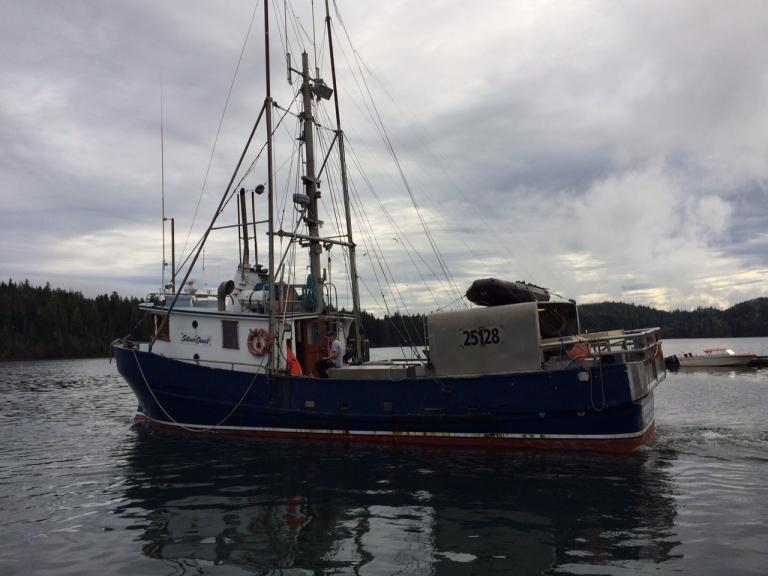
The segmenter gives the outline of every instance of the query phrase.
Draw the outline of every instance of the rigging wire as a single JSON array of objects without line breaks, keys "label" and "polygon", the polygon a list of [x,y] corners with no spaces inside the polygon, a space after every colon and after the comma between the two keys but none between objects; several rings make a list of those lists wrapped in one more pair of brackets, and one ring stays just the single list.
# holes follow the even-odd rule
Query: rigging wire
[{"label": "rigging wire", "polygon": [[[224,106],[219,121],[216,134],[209,159],[200,193],[194,211],[192,221],[187,232],[186,238],[180,254],[180,259],[184,259],[184,256],[189,239],[197,218],[201,201],[206,188],[219,137],[230,99],[238,74],[248,40],[252,30],[255,17],[260,0],[256,0],[247,31],[227,94],[225,100]],[[172,271],[174,275],[177,271]]]},{"label": "rigging wire", "polygon": [[[378,242],[377,235],[371,233],[371,236],[378,246],[377,256],[378,261],[383,273],[389,289],[396,301],[399,299],[407,315],[411,317],[411,323],[413,323],[413,319],[411,314],[395,279],[388,262],[383,256],[383,252]],[[352,197],[353,202],[357,199],[358,205],[351,206],[358,216],[358,221],[366,220],[372,233],[372,227],[358,197]],[[340,217],[338,213],[339,207],[332,193],[331,198],[337,224],[337,230],[342,233],[342,228],[339,223]],[[335,175],[336,164],[333,164],[328,173],[329,183]],[[404,325],[407,335],[407,341],[412,344],[416,341],[406,326]],[[411,326],[417,335],[418,330],[415,326]],[[348,184],[352,183],[348,173]],[[352,185],[355,195],[357,190]],[[321,135],[320,142],[324,141]],[[347,275],[350,273],[347,268]],[[347,264],[345,260],[345,268]]]},{"label": "rigging wire", "polygon": [[[383,252],[380,246],[373,246],[366,252],[371,260],[374,255],[378,263],[381,274],[392,296],[395,301],[400,300],[407,311],[404,299],[395,282],[388,264],[385,265],[381,263],[386,261],[382,258]],[[330,209],[328,210],[336,224],[336,228],[340,233],[343,229],[340,223],[339,201],[334,191],[336,189],[333,185],[336,176],[335,172],[329,171],[327,178],[329,183]],[[390,316],[394,316],[388,306],[375,265],[372,265],[380,287],[385,306]],[[292,5],[290,8],[292,13],[291,24],[295,32],[299,26],[303,31],[303,29],[295,14]],[[321,148],[325,146],[327,152],[328,146],[325,139],[323,130],[318,130],[318,143]],[[348,251],[343,247],[345,269],[347,273],[346,276],[349,276],[348,260]],[[372,232],[372,227],[370,231],[366,236],[375,240],[376,236]],[[324,110],[322,107],[318,107],[319,111],[318,116],[322,115]],[[319,129],[323,127],[319,123],[315,122],[315,128]],[[412,342],[412,338],[409,333],[405,339]],[[354,208],[356,212],[359,212],[364,215],[364,211]],[[325,203],[320,206],[327,209],[327,204]],[[300,154],[304,151],[302,147]],[[327,130],[330,133],[335,131]],[[286,37],[286,45],[288,41]],[[398,291],[398,295],[394,294]]]},{"label": "rigging wire", "polygon": [[[368,245],[367,254],[372,266],[381,293],[381,297],[388,315],[392,317],[399,312],[399,302],[406,313],[411,316],[398,283],[396,282],[389,264],[384,256],[384,251],[380,244],[373,227],[363,207],[364,205],[357,186],[352,182],[352,208],[359,219],[365,222],[363,238]],[[380,135],[397,167],[400,177],[408,192],[433,252],[447,282],[449,291],[457,291],[444,260],[440,253],[422,215],[421,211],[392,144],[362,72],[362,67],[355,54],[355,60],[357,64],[357,70],[365,87],[367,97],[364,101],[366,106],[369,110],[369,116]],[[421,254],[413,245],[397,224],[390,211],[386,209],[378,195],[374,195],[396,234],[396,240],[402,237],[401,245],[425,284],[430,295],[437,303],[437,299],[423,275],[420,267],[416,265],[414,254],[425,264],[425,268],[432,274],[439,283],[443,282],[428,264]],[[339,178],[338,170],[332,162],[327,173],[328,186],[330,202],[321,204],[328,211],[335,223],[337,231],[341,233],[344,228],[341,223],[338,193],[338,188],[335,184]],[[278,168],[277,173],[288,164],[288,174],[282,208],[281,225],[285,220],[288,201],[288,182],[292,179],[294,160],[299,159],[296,165],[296,177],[298,182],[299,169],[302,147],[299,145],[294,147],[289,159]],[[291,19],[290,25],[295,33],[296,38],[303,44],[303,35],[309,37],[306,30],[293,10],[293,6],[289,1],[285,0],[285,49],[289,48],[288,23],[289,18],[287,13],[290,5]],[[222,209],[232,198],[244,180],[251,174],[265,147],[262,147],[227,199]],[[288,268],[288,278],[291,279],[291,267],[295,278],[296,258],[296,242],[291,242],[286,251],[286,255],[290,251],[291,256],[283,271],[283,275]],[[315,123],[318,136],[318,144],[321,149],[325,146],[326,151],[333,146],[332,142],[328,145],[328,138],[324,135],[335,131],[325,128],[319,123]],[[283,109],[284,113],[273,131],[273,135],[281,125],[290,134],[283,121],[289,113],[296,116],[291,110],[297,101],[298,93],[287,109]],[[369,179],[362,170],[362,165],[357,155],[353,151],[352,155],[362,175],[363,180],[369,188],[373,190]],[[394,315],[391,310],[384,293],[380,277],[386,285],[392,301],[397,309]],[[342,246],[343,260],[347,277],[349,277],[349,256],[347,247]],[[314,1],[313,3],[313,44],[317,70],[317,52],[314,10]],[[413,342],[413,338],[403,318],[403,327],[406,332],[403,341]],[[328,113],[323,106],[318,106],[319,116],[325,115],[325,119],[329,118]],[[331,153],[338,157],[338,152],[331,149]],[[356,78],[361,95],[363,92]],[[325,45],[325,33],[323,39],[323,49]],[[349,41],[354,54],[357,53]],[[370,293],[370,289],[366,283],[366,289]],[[219,126],[220,130],[223,120],[223,116]],[[230,94],[234,83],[234,79],[230,89]],[[183,262],[187,263],[189,255]],[[373,110],[369,107],[368,102],[370,102]],[[399,330],[395,325],[398,332],[403,337]],[[238,60],[238,69],[241,64]],[[209,173],[206,172],[206,180]],[[282,43],[283,38],[279,36]],[[381,274],[379,278],[378,269]],[[185,250],[187,245],[185,240]],[[199,246],[200,242],[195,245]]]},{"label": "rigging wire", "polygon": [[[370,240],[370,246],[366,253],[368,254],[375,272],[377,263],[390,294],[395,302],[400,301],[406,314],[410,319],[414,331],[417,335],[419,331],[413,324],[414,320],[409,310],[383,252],[366,213],[362,208],[362,203],[358,197],[352,197],[352,208],[358,216],[357,220],[360,224],[361,236],[367,245]],[[327,176],[329,184],[329,193],[332,207],[331,213],[336,223],[336,230],[343,235],[345,228],[341,226],[340,208],[341,200],[337,198],[339,186],[334,186],[334,179],[342,177],[336,173],[337,167],[335,163],[331,163]],[[318,131],[318,144],[326,155],[328,151],[328,147],[332,145],[335,139],[329,144],[326,135],[334,131]],[[415,339],[405,322],[405,317],[400,315],[406,334],[401,340],[409,343],[414,346]],[[349,277],[348,256],[346,248],[342,246],[346,276]],[[328,114],[324,107],[319,106],[317,115],[328,118]],[[391,318],[395,318],[384,298],[385,307]],[[383,296],[383,289],[377,273],[376,278]],[[376,264],[371,259],[375,256]],[[348,174],[348,185],[351,179]],[[338,157],[338,150],[334,152]],[[359,203],[356,207],[353,202]],[[410,254],[411,261],[415,264]],[[378,302],[378,297],[373,299]]]},{"label": "rigging wire", "polygon": [[316,31],[315,3],[313,0],[311,2],[312,26],[312,40],[314,63],[314,69],[319,72],[317,52]]},{"label": "rigging wire", "polygon": [[[283,12],[284,21],[283,26],[281,26],[280,19],[276,17],[276,22],[278,30],[278,34],[277,35],[283,49],[283,54],[287,55],[290,51],[287,21],[287,0],[283,0],[284,7]],[[280,13],[276,7],[275,0],[272,0],[273,11],[276,15]],[[289,75],[289,84],[292,85],[292,81],[290,81],[290,73]]]},{"label": "rigging wire", "polygon": [[[430,284],[423,275],[420,268],[413,259],[413,253],[417,256],[422,263],[432,275],[438,283],[442,283],[439,277],[432,269],[429,264],[418,250],[413,245],[409,237],[402,230],[397,223],[376,192],[375,188],[370,180],[367,176],[358,157],[347,137],[346,141],[346,148],[352,155],[353,162],[357,167],[364,181],[376,200],[380,209],[385,216],[395,232],[396,240],[400,241],[412,264],[418,273],[427,290],[435,302],[436,306],[439,306],[439,302],[433,292]],[[351,182],[351,176],[348,176],[348,181]]]},{"label": "rigging wire", "polygon": [[267,108],[267,101],[263,105],[239,159],[213,217],[204,234],[195,255],[186,272],[171,303],[149,345],[149,352],[151,352],[156,341],[164,326],[166,326],[169,318],[190,275],[198,259],[206,241],[212,230],[217,219],[222,212],[226,198],[241,167],[262,117]]},{"label": "rigging wire", "polygon": [[[259,150],[249,167],[234,187],[230,190],[228,195],[223,203],[217,217],[226,208],[236,192],[240,189],[246,177],[250,175],[257,162],[266,148],[266,142]],[[196,243],[190,252],[178,267],[177,270],[182,270],[193,255],[205,237],[204,234]],[[272,133],[274,135],[287,114],[287,109],[286,111],[274,127]]]},{"label": "rigging wire", "polygon": [[[259,158],[266,148],[267,144],[266,141],[259,150],[255,158],[246,170],[241,178],[238,182],[235,188],[239,188],[244,180],[251,174]],[[296,103],[299,94],[297,94],[287,109],[278,107],[276,108],[283,110],[284,113],[273,128],[272,135],[274,135],[288,114],[292,106]]]},{"label": "rigging wire", "polygon": [[283,203],[280,211],[281,215],[279,226],[282,229],[285,220],[285,216],[288,203],[288,190],[291,185],[291,180],[294,174],[294,162],[296,159],[295,181],[298,182],[300,169],[300,143],[294,134],[290,134],[286,125],[285,129],[286,131],[295,143],[290,159],[291,164],[286,178],[285,191],[283,195]]},{"label": "rigging wire", "polygon": [[[431,247],[436,260],[443,273],[452,293],[456,297],[462,293],[455,284],[446,263],[426,222],[407,177],[384,124],[364,75],[359,61],[357,51],[352,44],[351,37],[340,19],[347,41],[352,52],[355,63],[354,68],[350,63],[343,46],[340,46],[341,52],[352,72],[352,76],[360,92],[369,115],[392,159],[395,165],[401,180],[409,196],[425,235]],[[354,72],[356,67],[362,84],[362,88]]]},{"label": "rigging wire", "polygon": [[[377,236],[370,227],[370,223],[368,223],[369,228],[366,233],[372,240],[371,244],[373,248],[372,252],[376,259],[376,263],[380,269],[388,290],[396,308],[395,313],[399,313],[399,309],[398,300],[399,300],[406,314],[411,318],[411,322],[413,322],[413,318],[406,304],[397,282],[395,280],[388,262],[378,241]],[[367,219],[358,198],[356,198],[357,204],[353,204],[353,211],[359,219]],[[406,338],[402,340],[413,346],[415,341],[414,337],[410,332],[405,324],[403,319],[403,327],[406,332]],[[390,316],[394,315],[387,305],[387,311]],[[419,330],[414,326],[412,326],[417,335]]]},{"label": "rigging wire", "polygon": [[306,31],[295,11],[291,0],[288,0],[288,4],[291,16],[292,16],[289,20],[296,36],[297,41],[301,44],[302,51],[307,51],[305,41],[312,42],[312,39]]},{"label": "rigging wire", "polygon": [[[378,235],[373,231],[373,227],[366,213],[358,196],[353,195],[351,207],[356,216],[366,252],[373,268],[375,278],[380,290],[383,304],[391,321],[394,325],[394,318],[400,311],[399,301],[405,311],[405,315],[409,316],[412,324],[413,320],[387,260],[384,256],[383,250],[378,240]],[[405,317],[401,313],[400,317],[405,331],[405,336],[398,330],[402,342],[407,342],[412,348],[416,340],[414,336],[405,324]],[[394,313],[387,302],[382,284],[382,278],[395,307]],[[418,329],[412,326],[417,335]],[[377,268],[381,273],[381,278],[377,272]],[[374,301],[379,301],[378,297],[374,297]]]},{"label": "rigging wire", "polygon": [[[462,191],[462,189],[449,171],[444,168],[449,160],[434,149],[423,135],[424,130],[417,119],[410,116],[388,89],[386,83],[381,81],[371,68],[367,64],[358,51],[357,55],[363,68],[377,85],[378,89],[386,95],[391,103],[396,106],[400,113],[407,116],[409,127],[415,127],[420,129],[411,131],[418,138],[421,149],[427,153],[433,161],[430,165],[438,168],[447,181],[457,193]],[[483,225],[482,230],[490,234],[497,241],[497,245],[507,254],[528,277],[535,276],[526,265],[509,249],[508,245],[496,231],[497,227],[489,223],[482,211],[476,203],[468,202],[475,215]],[[476,262],[482,258],[468,245],[464,246]],[[434,200],[429,193],[425,191],[428,198]]]},{"label": "rigging wire", "polygon": [[[449,171],[445,169],[447,159],[434,150],[427,139],[423,136],[424,130],[418,120],[408,114],[408,110],[403,108],[390,92],[386,82],[382,82],[365,61],[359,51],[355,50],[355,54],[363,68],[377,85],[377,89],[384,93],[387,97],[397,108],[399,112],[407,117],[409,128],[418,128],[412,131],[413,135],[417,137],[422,149],[434,160],[432,164],[439,170],[453,189],[460,192],[462,189]],[[483,231],[491,236],[496,243],[517,265],[521,271],[529,277],[535,276],[530,269],[509,249],[509,242],[505,242],[497,231],[498,227],[490,224],[485,215],[476,203],[470,202],[471,210],[483,225]],[[337,4],[334,0],[334,9],[338,20],[344,29],[346,36],[350,36],[345,26]],[[481,257],[467,244],[463,246],[476,261],[482,261]],[[549,268],[548,273],[559,278],[560,274],[556,271]],[[424,192],[431,201],[432,199],[427,189]],[[438,215],[444,220],[443,214]],[[558,295],[550,290],[553,294]]]},{"label": "rigging wire", "polygon": [[[335,229],[338,235],[342,236],[346,236],[346,223],[343,227],[341,223],[344,219],[341,215],[341,211],[343,207],[343,199],[339,198],[341,186],[335,182],[341,182],[341,174],[335,174],[336,164],[332,163],[326,173],[326,177],[328,184],[327,189],[331,200],[332,212],[336,227]],[[334,149],[333,144],[336,140],[329,142],[327,136],[331,133],[321,130],[317,130],[317,141],[320,149],[324,156],[330,157]],[[351,280],[351,272],[349,262],[349,252],[347,246],[341,246],[342,255],[342,259],[345,269],[345,274],[343,278]],[[318,106],[317,111],[317,115],[324,115],[328,118],[328,114],[324,107]],[[351,287],[348,281],[346,284],[346,294],[348,298]],[[330,247],[327,247],[328,256],[330,259]],[[322,207],[326,208],[324,202]]]},{"label": "rigging wire", "polygon": [[[436,296],[432,290],[430,284],[421,272],[421,268],[413,259],[411,253],[415,254],[424,266],[438,282],[442,284],[441,280],[431,267],[427,261],[412,243],[407,234],[404,233],[391,213],[386,207],[362,168],[362,165],[348,138],[344,141],[347,145],[354,163],[360,172],[363,179],[368,189],[374,197],[380,209],[392,227],[396,234],[400,239],[401,244],[414,267],[417,271],[423,283],[437,306],[439,306],[439,302]],[[360,195],[355,185],[355,194]]]},{"label": "rigging wire", "polygon": [[[442,285],[442,281],[439,275],[435,273],[423,257],[419,251],[414,249],[414,251],[418,254],[419,258],[425,265],[425,266],[430,272],[435,280]],[[362,175],[367,182],[369,188],[373,190],[374,189],[367,177],[358,158],[355,160]],[[366,107],[368,111],[368,115],[372,123],[379,132],[381,137],[380,131],[372,114],[366,103]],[[408,236],[403,234],[403,238],[405,238],[408,244],[411,242]],[[453,291],[450,285],[446,288],[449,293],[453,293]],[[362,90],[358,85],[358,89],[362,95]],[[379,199],[380,206],[383,208],[383,204]],[[356,104],[353,99],[353,104]],[[358,81],[353,77],[356,82]]]}]

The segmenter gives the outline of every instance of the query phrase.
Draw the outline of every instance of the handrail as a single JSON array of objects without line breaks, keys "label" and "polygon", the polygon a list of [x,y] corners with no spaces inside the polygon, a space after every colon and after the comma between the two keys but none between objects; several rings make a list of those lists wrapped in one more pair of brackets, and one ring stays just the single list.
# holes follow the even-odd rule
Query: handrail
[{"label": "handrail", "polygon": [[641,356],[646,359],[648,351],[656,354],[658,344],[661,340],[659,336],[661,329],[656,327],[646,329],[618,330],[595,333],[588,333],[560,338],[549,339],[542,341],[540,346],[543,351],[553,351],[565,349],[577,344],[589,344],[589,351],[586,357],[598,360],[604,356],[614,356],[620,353],[626,361],[629,356]]},{"label": "handrail", "polygon": [[332,305],[334,310],[338,310],[338,292],[335,284],[329,282],[324,285],[324,290],[327,294],[327,302]]},{"label": "handrail", "polygon": [[[251,368],[263,368],[265,364],[239,362],[228,360],[227,361],[221,360],[197,359],[185,357],[185,358],[169,356],[164,356],[164,358],[177,361],[189,363],[217,364],[228,365],[232,366],[231,370],[234,370],[234,366],[245,366]],[[150,343],[147,341],[142,342],[132,342],[133,346],[132,348],[140,352],[145,352],[148,350],[142,350],[142,344],[146,346]],[[118,338],[113,344],[117,342]]]}]

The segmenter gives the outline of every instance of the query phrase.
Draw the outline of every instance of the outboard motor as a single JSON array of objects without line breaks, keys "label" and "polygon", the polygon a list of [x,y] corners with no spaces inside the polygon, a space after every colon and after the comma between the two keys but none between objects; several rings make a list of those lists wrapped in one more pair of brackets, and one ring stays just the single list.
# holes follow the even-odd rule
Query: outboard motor
[{"label": "outboard motor", "polygon": [[680,361],[677,355],[672,355],[664,358],[665,368],[671,371],[675,371],[679,370],[680,366]]},{"label": "outboard motor", "polygon": [[218,288],[217,293],[218,311],[226,311],[226,297],[230,295],[234,291],[235,284],[233,280],[229,280],[221,283]]}]

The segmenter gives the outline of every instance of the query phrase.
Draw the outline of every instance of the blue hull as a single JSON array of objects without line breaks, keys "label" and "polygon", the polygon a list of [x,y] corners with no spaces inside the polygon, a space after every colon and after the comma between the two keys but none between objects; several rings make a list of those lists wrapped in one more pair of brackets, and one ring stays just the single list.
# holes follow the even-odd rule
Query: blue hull
[{"label": "blue hull", "polygon": [[524,373],[500,376],[440,378],[412,378],[400,380],[342,380],[266,375],[204,367],[114,345],[113,349],[119,371],[130,385],[141,404],[137,418],[165,426],[220,433],[439,444],[568,448],[628,451],[652,439],[654,428],[653,393],[633,402],[626,367],[619,364],[590,369],[588,380],[577,376],[583,367],[544,373]]}]

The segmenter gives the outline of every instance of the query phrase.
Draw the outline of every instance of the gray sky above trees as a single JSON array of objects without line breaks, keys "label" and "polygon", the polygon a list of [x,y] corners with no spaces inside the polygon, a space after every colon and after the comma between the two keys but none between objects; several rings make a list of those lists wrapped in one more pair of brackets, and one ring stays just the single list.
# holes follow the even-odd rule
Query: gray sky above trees
[{"label": "gray sky above trees", "polygon": [[[368,82],[408,181],[458,286],[464,290],[474,278],[489,276],[532,281],[584,302],[612,299],[664,307],[724,306],[768,293],[768,4],[762,1],[512,2],[337,2],[354,46],[372,73]],[[93,294],[111,291],[140,296],[160,285],[160,90],[164,99],[166,208],[176,218],[179,249],[184,242],[203,183],[220,116],[254,6],[253,2],[153,1],[14,2],[2,1],[0,111],[0,277],[44,282]],[[335,27],[344,131],[388,211],[437,269],[396,169],[366,117],[361,87],[350,74],[351,52],[338,19]],[[263,100],[263,35],[260,6],[223,125],[191,243],[195,242],[213,211]],[[451,299],[435,282],[436,298],[427,300],[422,282],[385,218],[373,215],[377,204],[359,179],[358,189],[405,300],[425,311]],[[230,235],[212,241],[197,280],[214,286],[230,275],[237,258]],[[290,102],[277,24],[273,26],[273,87],[278,103]],[[375,284],[371,265],[361,253],[361,274],[371,288]],[[312,35],[312,13],[304,8],[298,17],[307,35]],[[330,85],[330,70],[321,70]]]}]

